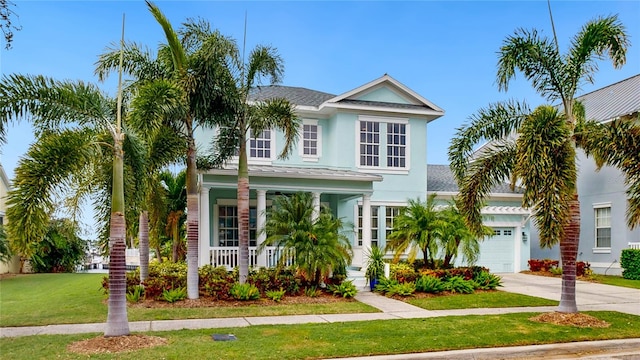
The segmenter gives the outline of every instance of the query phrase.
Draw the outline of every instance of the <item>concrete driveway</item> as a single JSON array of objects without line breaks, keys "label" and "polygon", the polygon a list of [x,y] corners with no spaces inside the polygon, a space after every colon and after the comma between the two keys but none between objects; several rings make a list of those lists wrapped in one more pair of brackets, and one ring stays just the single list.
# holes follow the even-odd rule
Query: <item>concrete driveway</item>
[{"label": "concrete driveway", "polygon": [[[600,284],[577,280],[576,283],[576,302],[580,311],[593,310],[605,310],[616,311],[636,315],[640,315],[640,289],[634,289],[623,287]],[[499,274],[502,278],[503,287],[499,288],[500,290],[559,301],[561,294],[561,278],[540,276],[525,274],[503,273],[505,274]]]}]

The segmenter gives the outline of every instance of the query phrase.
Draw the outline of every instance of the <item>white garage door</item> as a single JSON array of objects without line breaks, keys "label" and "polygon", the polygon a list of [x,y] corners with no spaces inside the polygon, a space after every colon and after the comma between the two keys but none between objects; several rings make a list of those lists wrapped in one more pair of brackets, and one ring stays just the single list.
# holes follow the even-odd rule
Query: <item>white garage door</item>
[{"label": "white garage door", "polygon": [[485,238],[483,242],[480,243],[480,253],[477,265],[489,268],[492,273],[510,273],[514,271],[514,246],[515,228],[493,228],[494,232],[494,237]]}]

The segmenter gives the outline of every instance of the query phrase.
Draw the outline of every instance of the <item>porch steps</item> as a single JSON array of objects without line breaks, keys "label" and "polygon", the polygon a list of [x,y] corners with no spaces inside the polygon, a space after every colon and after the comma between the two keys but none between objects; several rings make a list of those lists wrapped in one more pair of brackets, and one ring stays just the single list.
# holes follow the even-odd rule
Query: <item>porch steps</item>
[{"label": "porch steps", "polygon": [[351,269],[347,269],[347,280],[351,280],[356,287],[360,290],[364,288],[369,289],[367,281],[365,276],[365,272],[360,270]]}]

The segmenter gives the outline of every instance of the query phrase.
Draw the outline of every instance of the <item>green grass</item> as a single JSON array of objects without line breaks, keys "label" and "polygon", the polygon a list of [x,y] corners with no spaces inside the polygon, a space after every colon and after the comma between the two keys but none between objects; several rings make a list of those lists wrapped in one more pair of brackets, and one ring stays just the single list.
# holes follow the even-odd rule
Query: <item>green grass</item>
[{"label": "green grass", "polygon": [[[640,317],[616,312],[589,312],[589,314],[611,323],[610,328],[579,328],[538,323],[527,320],[535,313],[524,313],[483,316],[467,316],[340,323],[264,326],[201,330],[188,330],[148,333],[168,339],[167,345],[132,352],[116,354],[118,359],[183,359],[187,353],[189,358],[229,359],[311,359],[449,350],[596,340],[640,337]],[[88,356],[69,353],[65,348],[72,342],[97,336],[101,334],[55,335],[0,339],[0,347],[3,357],[13,359],[84,359]],[[236,335],[237,341],[213,342],[210,336],[215,333]],[[92,355],[96,359],[113,359],[115,354]]]},{"label": "green grass", "polygon": [[473,308],[493,308],[516,307],[551,306],[559,305],[557,301],[502,291],[493,291],[489,292],[478,292],[471,294],[457,294],[437,296],[426,298],[410,298],[405,301],[411,304],[429,310],[443,310]]},{"label": "green grass", "polygon": [[[107,306],[101,286],[102,274],[32,274],[6,278],[0,281],[0,327],[105,322],[107,315]],[[377,309],[356,301],[321,304],[275,304],[271,306],[256,306],[193,308],[128,308],[128,321],[184,319],[267,316],[317,314],[380,312]]]},{"label": "green grass", "polygon": [[620,276],[619,276],[592,274],[589,280],[598,283],[604,284],[631,288],[640,289],[640,280],[636,280],[626,279]]}]

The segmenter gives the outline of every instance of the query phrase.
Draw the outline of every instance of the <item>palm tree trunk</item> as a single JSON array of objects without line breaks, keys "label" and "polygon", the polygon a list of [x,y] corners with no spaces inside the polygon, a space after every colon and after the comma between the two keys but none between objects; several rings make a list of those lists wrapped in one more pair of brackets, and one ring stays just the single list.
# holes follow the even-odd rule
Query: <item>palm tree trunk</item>
[{"label": "palm tree trunk", "polygon": [[249,199],[249,180],[246,147],[246,141],[241,138],[239,154],[238,177],[237,202],[238,210],[239,249],[239,283],[245,283],[248,277],[249,259]]},{"label": "palm tree trunk", "polygon": [[562,278],[562,287],[561,298],[558,311],[565,313],[574,313],[578,312],[576,301],[576,290],[575,292],[577,264],[576,265],[580,231],[580,205],[577,194],[574,194],[574,198],[570,202],[570,215],[569,222],[566,228],[564,238],[560,240],[560,251],[562,262],[562,267],[563,271]]},{"label": "palm tree trunk", "polygon": [[125,256],[126,242],[126,231],[123,177],[123,158],[122,139],[116,139],[114,147],[113,179],[110,230],[109,290],[108,309],[105,337],[129,335],[129,330],[126,303],[126,260]]},{"label": "palm tree trunk", "polygon": [[197,183],[196,154],[195,142],[192,136],[188,142],[187,168],[186,184],[187,196],[187,288],[188,299],[196,299],[199,297],[198,256],[198,220],[199,216]]},{"label": "palm tree trunk", "polygon": [[141,211],[139,219],[139,245],[140,267],[140,279],[141,283],[145,281],[148,277],[149,257],[149,220],[147,211]]}]

